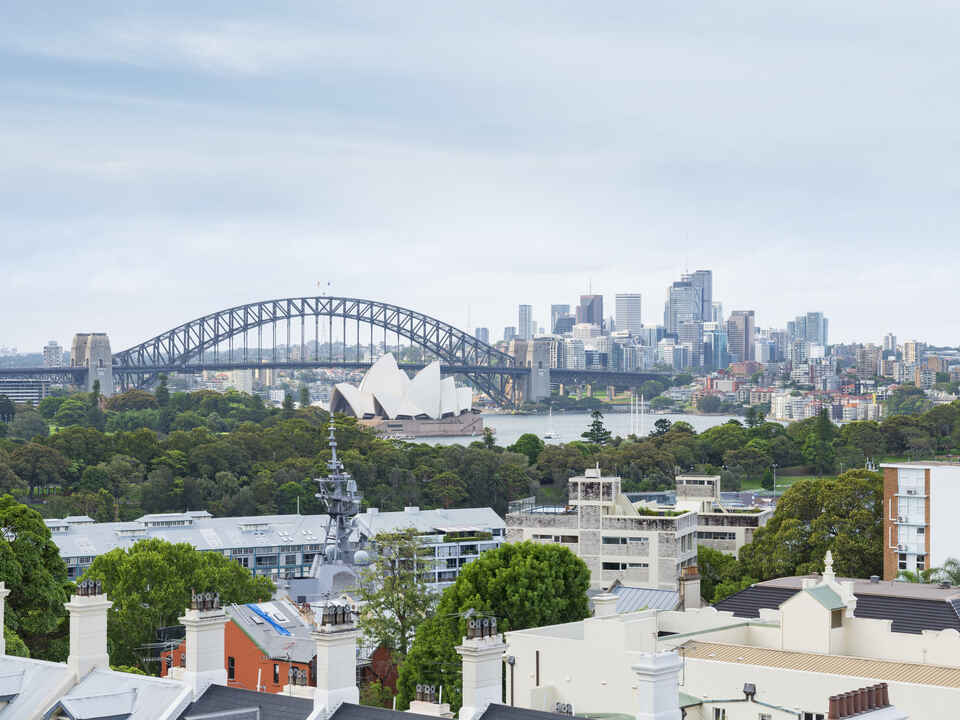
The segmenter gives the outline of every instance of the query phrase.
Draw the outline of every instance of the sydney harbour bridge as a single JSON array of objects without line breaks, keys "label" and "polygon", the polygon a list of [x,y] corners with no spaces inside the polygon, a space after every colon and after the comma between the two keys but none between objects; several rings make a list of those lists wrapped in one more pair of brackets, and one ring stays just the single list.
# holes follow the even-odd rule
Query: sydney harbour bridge
[{"label": "sydney harbour bridge", "polygon": [[[221,310],[185,323],[107,358],[117,390],[151,386],[160,374],[249,369],[345,368],[366,369],[376,349],[395,350],[399,361],[403,342],[421,351],[420,355],[440,360],[442,375],[457,375],[501,405],[516,404],[519,395],[535,401],[549,393],[550,383],[594,383],[633,388],[652,378],[670,374],[656,371],[626,372],[550,368],[544,357],[525,352],[514,357],[443,321],[406,308],[377,301],[321,295],[256,302]],[[69,367],[0,369],[0,377],[36,377],[83,386],[90,385],[91,365],[78,363]],[[412,371],[423,367],[422,363],[400,363],[401,367]]]}]

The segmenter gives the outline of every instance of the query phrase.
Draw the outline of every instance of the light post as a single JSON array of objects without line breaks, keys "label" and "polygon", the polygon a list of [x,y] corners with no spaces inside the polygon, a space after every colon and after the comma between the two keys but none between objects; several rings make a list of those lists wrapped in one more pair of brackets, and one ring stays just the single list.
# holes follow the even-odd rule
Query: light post
[{"label": "light post", "polygon": [[776,463],[772,463],[773,479],[774,504],[776,504],[777,494],[777,489],[776,470],[778,466]]}]

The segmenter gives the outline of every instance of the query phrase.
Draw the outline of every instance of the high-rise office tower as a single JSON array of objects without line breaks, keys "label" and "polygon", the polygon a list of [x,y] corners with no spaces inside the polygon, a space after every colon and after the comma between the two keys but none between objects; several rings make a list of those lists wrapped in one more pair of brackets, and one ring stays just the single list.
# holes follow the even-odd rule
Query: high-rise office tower
[{"label": "high-rise office tower", "polygon": [[787,322],[787,330],[793,340],[805,340],[813,344],[825,346],[828,344],[828,319],[820,312],[809,312],[804,315],[797,316],[794,321]]},{"label": "high-rise office tower", "polygon": [[897,349],[897,338],[893,333],[889,333],[884,336],[883,341],[883,348],[884,352],[896,353]]},{"label": "high-rise office tower", "polygon": [[746,361],[754,360],[755,315],[753,310],[733,311],[727,322],[727,346],[731,362]]},{"label": "high-rise office tower", "polygon": [[503,339],[508,342],[516,339],[517,335],[517,328],[513,326],[508,326],[504,328],[504,334]]},{"label": "high-rise office tower", "polygon": [[689,365],[693,367],[700,367],[702,363],[703,351],[703,323],[699,321],[687,321],[682,322],[678,330],[678,344],[687,347],[689,354]]},{"label": "high-rise office tower", "polygon": [[489,329],[485,327],[478,327],[475,331],[475,337],[481,342],[489,344]]},{"label": "high-rise office tower", "polygon": [[637,336],[643,327],[641,309],[641,293],[618,293],[615,297],[615,323],[617,331],[627,331]]},{"label": "high-rise office tower", "polygon": [[903,344],[903,355],[902,359],[905,364],[910,365],[915,365],[918,361],[922,352],[921,348],[922,344],[916,341],[905,341]]},{"label": "high-rise office tower", "polygon": [[677,334],[683,322],[702,322],[702,290],[690,281],[682,280],[673,283],[668,290],[668,297],[665,305],[664,324],[668,333]]},{"label": "high-rise office tower", "polygon": [[518,331],[518,335],[520,339],[526,340],[533,339],[534,331],[532,316],[532,305],[519,304]]},{"label": "high-rise office tower", "polygon": [[549,333],[557,333],[557,323],[559,319],[570,317],[570,304],[552,304],[550,310],[550,322]]},{"label": "high-rise office tower", "polygon": [[577,323],[588,323],[603,327],[603,299],[602,295],[594,294],[580,296],[580,303],[577,309],[576,316]]},{"label": "high-rise office tower", "polygon": [[715,300],[712,304],[712,314],[711,318],[713,322],[716,322],[721,324],[725,324],[725,320],[723,314],[723,303]]},{"label": "high-rise office tower", "polygon": [[712,270],[698,270],[697,272],[684,274],[680,280],[689,282],[695,287],[700,289],[701,301],[700,321],[705,322],[712,320],[713,303],[712,282]]}]

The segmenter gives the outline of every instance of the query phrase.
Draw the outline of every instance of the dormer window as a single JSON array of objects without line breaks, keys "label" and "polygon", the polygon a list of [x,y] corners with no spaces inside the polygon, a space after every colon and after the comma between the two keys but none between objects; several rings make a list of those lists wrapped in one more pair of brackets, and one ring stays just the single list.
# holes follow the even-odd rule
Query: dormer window
[{"label": "dormer window", "polygon": [[843,609],[835,609],[831,611],[831,628],[838,628],[842,627],[843,621]]}]

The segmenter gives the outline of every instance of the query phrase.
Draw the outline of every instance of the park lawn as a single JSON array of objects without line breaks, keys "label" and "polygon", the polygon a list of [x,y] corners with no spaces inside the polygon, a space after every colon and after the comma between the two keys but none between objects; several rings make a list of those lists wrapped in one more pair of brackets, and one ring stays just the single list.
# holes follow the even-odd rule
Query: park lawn
[{"label": "park lawn", "polygon": [[[777,490],[778,494],[782,493],[785,489],[800,480],[813,479],[817,477],[813,475],[801,475],[797,476],[777,476]],[[740,489],[745,490],[757,490],[762,489],[761,480],[760,478],[744,480]],[[829,478],[834,476],[823,476]]]}]

